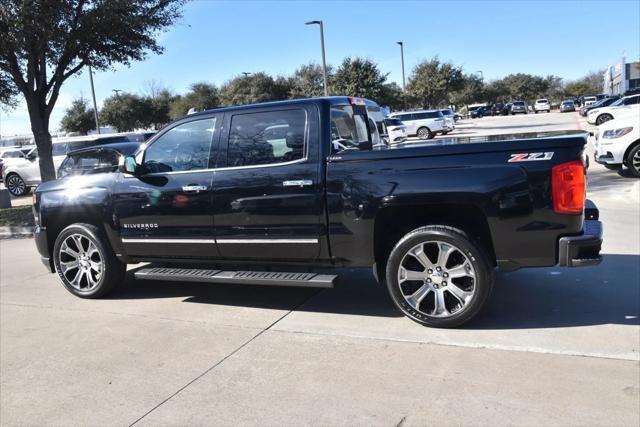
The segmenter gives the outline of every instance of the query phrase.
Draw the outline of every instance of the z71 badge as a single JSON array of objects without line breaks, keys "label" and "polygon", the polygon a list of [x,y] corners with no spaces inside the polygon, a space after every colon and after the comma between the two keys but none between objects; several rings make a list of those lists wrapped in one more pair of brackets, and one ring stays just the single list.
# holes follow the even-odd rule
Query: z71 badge
[{"label": "z71 badge", "polygon": [[554,152],[539,152],[537,153],[526,153],[510,154],[511,158],[507,162],[516,162],[533,161],[537,161],[550,160],[553,156]]}]

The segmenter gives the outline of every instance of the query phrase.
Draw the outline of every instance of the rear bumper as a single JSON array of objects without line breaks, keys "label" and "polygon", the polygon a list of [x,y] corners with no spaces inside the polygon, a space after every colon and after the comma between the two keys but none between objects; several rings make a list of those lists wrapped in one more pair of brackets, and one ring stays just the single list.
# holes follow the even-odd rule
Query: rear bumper
[{"label": "rear bumper", "polygon": [[559,239],[558,248],[559,259],[558,260],[558,266],[575,267],[591,266],[600,264],[602,260],[600,253],[602,241],[603,226],[601,222],[597,220],[597,208],[594,207],[585,212],[585,217],[591,217],[596,219],[585,219],[583,227],[582,234],[574,236],[564,236]]},{"label": "rear bumper", "polygon": [[47,233],[46,228],[41,227],[37,226],[34,231],[34,239],[43,264],[48,270],[51,274],[55,271],[53,265],[52,259],[49,251]]}]

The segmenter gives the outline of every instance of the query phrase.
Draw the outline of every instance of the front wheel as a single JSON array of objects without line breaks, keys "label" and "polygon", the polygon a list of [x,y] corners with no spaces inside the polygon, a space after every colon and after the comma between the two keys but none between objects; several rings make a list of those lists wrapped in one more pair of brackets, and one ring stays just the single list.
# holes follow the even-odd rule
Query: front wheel
[{"label": "front wheel", "polygon": [[126,266],[117,259],[106,238],[97,227],[87,224],[72,224],[64,229],[57,237],[54,246],[54,262],[56,271],[66,289],[73,294],[82,298],[97,298],[105,295],[124,279],[126,272]]},{"label": "front wheel", "polygon": [[14,196],[23,196],[29,194],[30,190],[30,187],[28,187],[23,179],[19,175],[15,173],[11,173],[6,177],[5,182],[6,187],[10,194]]},{"label": "front wheel", "polygon": [[630,151],[627,157],[626,163],[628,167],[634,176],[640,177],[640,143],[630,150]]},{"label": "front wheel", "polygon": [[599,116],[598,116],[596,120],[596,125],[598,125],[598,126],[604,123],[613,119],[613,118],[611,115],[607,114],[603,114]]},{"label": "front wheel", "polygon": [[386,283],[393,302],[407,317],[425,326],[440,327],[454,327],[462,325],[473,318],[486,305],[493,286],[493,271],[482,250],[460,230],[444,226],[425,226],[412,231],[403,237],[392,250],[386,265]]}]

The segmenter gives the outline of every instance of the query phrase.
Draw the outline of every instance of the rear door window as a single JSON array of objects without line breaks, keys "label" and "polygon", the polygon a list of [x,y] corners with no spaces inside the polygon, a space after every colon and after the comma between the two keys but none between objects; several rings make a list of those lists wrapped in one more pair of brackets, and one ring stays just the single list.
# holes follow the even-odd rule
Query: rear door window
[{"label": "rear door window", "polygon": [[239,114],[234,115],[231,119],[227,153],[227,167],[252,166],[287,162],[302,159],[305,153],[306,125],[306,112],[300,109]]},{"label": "rear door window", "polygon": [[56,144],[52,144],[52,156],[65,156],[68,150],[68,144],[66,143],[54,143]]}]

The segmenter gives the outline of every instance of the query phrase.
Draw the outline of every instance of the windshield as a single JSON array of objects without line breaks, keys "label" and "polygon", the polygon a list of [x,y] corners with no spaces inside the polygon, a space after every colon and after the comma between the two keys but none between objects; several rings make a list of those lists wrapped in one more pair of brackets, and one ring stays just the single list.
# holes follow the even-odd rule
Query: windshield
[{"label": "windshield", "polygon": [[524,102],[521,101],[517,101],[512,104],[515,106],[524,106]]},{"label": "windshield", "polygon": [[621,98],[617,100],[611,104],[609,105],[613,107],[614,106],[618,106],[623,104],[624,100],[624,98]]}]

